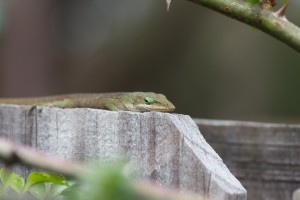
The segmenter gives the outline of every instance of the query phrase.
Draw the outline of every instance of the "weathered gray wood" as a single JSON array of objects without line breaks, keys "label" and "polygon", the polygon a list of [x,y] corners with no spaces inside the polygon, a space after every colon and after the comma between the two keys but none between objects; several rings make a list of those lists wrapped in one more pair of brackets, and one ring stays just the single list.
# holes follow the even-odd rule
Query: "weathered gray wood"
[{"label": "weathered gray wood", "polygon": [[293,196],[292,200],[300,200],[300,189],[298,189],[293,192]]},{"label": "weathered gray wood", "polygon": [[290,200],[295,189],[300,188],[300,125],[270,124],[265,123],[243,122],[215,120],[206,120],[194,119],[199,127],[201,132],[207,141],[215,150],[220,156],[233,174],[239,179],[248,192],[248,199],[252,200]]},{"label": "weathered gray wood", "polygon": [[231,174],[220,158],[206,142],[200,133],[197,126],[189,116],[183,115],[153,112],[147,113],[125,112],[118,112],[90,109],[64,109],[44,107],[35,107],[0,105],[0,135],[19,143],[34,147],[50,154],[81,161],[102,160],[110,159],[121,155],[128,156],[130,160],[138,164],[142,179],[152,180],[157,183],[176,188],[193,191],[216,200],[246,200],[246,191],[236,178]]}]

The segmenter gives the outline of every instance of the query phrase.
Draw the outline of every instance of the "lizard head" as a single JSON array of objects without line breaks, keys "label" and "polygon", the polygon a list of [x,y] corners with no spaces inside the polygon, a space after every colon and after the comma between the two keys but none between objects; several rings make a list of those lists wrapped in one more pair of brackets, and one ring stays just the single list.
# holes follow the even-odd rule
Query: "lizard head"
[{"label": "lizard head", "polygon": [[124,94],[120,97],[123,102],[123,103],[127,110],[132,111],[144,112],[151,111],[167,112],[171,112],[175,110],[175,106],[162,94],[158,94],[150,92],[133,92],[131,93],[126,93]]}]

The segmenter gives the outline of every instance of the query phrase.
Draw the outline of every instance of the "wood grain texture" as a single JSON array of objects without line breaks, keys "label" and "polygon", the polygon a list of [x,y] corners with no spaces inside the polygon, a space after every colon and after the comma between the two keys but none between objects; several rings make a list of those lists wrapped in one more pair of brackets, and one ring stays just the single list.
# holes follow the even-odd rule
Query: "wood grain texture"
[{"label": "wood grain texture", "polygon": [[194,119],[206,140],[215,150],[220,156],[233,174],[239,179],[248,192],[248,199],[263,200],[288,200],[292,199],[293,191],[300,187],[300,125],[273,124],[265,123],[244,122],[232,121]]},{"label": "wood grain texture", "polygon": [[[144,113],[130,112],[116,112],[84,108],[66,109],[55,108],[6,105],[0,105],[0,136],[11,139],[16,142],[34,147],[50,154],[81,161],[107,160],[121,155],[129,158],[130,162],[134,162],[142,180],[150,180],[169,187],[192,191],[215,200],[246,200],[246,191],[240,183],[229,171],[220,158],[206,142],[195,123],[189,116],[176,114],[153,112]],[[26,173],[23,169],[19,171]]]}]

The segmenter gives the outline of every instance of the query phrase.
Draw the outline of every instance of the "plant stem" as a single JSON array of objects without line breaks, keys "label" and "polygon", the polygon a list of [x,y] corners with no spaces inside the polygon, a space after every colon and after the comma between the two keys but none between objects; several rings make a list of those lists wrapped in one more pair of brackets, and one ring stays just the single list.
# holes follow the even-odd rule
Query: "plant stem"
[{"label": "plant stem", "polygon": [[285,43],[300,53],[300,28],[295,25],[286,19],[285,16],[279,16],[275,14],[272,10],[265,9],[259,4],[253,4],[249,3],[245,0],[187,0],[193,2],[212,9],[225,15],[238,20],[245,23],[257,28],[269,34]]},{"label": "plant stem", "polygon": [[13,164],[18,163],[36,167],[61,174],[68,176],[75,177],[85,174],[88,170],[81,165],[69,160],[62,159],[48,155],[44,153],[35,151],[33,149],[21,146],[17,146],[16,144],[12,143],[0,138],[0,160],[3,160],[7,164]]}]

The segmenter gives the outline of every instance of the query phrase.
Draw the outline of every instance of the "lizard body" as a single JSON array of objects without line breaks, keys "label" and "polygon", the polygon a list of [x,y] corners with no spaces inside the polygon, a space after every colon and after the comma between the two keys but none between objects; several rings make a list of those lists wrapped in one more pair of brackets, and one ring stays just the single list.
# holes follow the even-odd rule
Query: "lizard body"
[{"label": "lizard body", "polygon": [[114,93],[92,94],[71,94],[52,96],[39,97],[27,98],[0,98],[0,104],[32,105],[37,106],[41,105],[64,108],[93,108],[109,110],[116,111],[128,111],[145,112],[150,111],[171,112],[175,110],[175,106],[163,95],[150,92],[125,92],[121,93]]}]

